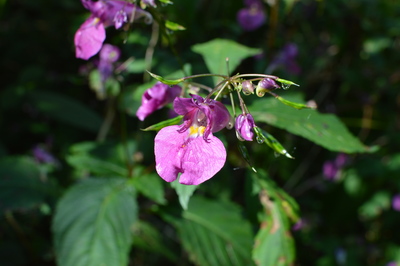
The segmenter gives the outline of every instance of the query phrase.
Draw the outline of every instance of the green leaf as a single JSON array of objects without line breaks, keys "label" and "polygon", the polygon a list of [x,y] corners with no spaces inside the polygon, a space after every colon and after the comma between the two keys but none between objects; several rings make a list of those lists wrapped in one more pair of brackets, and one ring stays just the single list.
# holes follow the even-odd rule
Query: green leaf
[{"label": "green leaf", "polygon": [[174,188],[179,198],[180,205],[181,205],[184,210],[185,210],[188,208],[188,204],[191,197],[198,186],[196,185],[184,185],[179,183],[178,180],[179,178],[177,179],[171,183],[171,187]]},{"label": "green leaf", "polygon": [[96,113],[91,109],[85,105],[68,96],[56,93],[47,91],[35,91],[30,94],[30,97],[40,111],[44,113],[48,116],[54,119],[67,124],[83,129],[96,133],[97,133],[102,123],[102,118]]},{"label": "green leaf", "polygon": [[265,172],[261,171],[259,174],[251,173],[261,203],[264,209],[260,216],[261,220],[260,228],[255,238],[255,242],[252,256],[257,265],[292,265],[295,258],[295,244],[292,236],[290,232],[290,221],[295,222],[299,220],[298,212],[299,212],[297,203],[270,179]]},{"label": "green leaf", "polygon": [[390,204],[391,200],[390,195],[387,191],[378,191],[366,202],[359,208],[359,214],[362,218],[367,219],[371,219],[376,217],[380,215],[384,210],[388,210],[390,208]]},{"label": "green leaf", "polygon": [[272,149],[276,152],[280,154],[284,155],[289,158],[293,159],[293,158],[281,144],[270,134],[266,132],[258,127],[254,127],[253,129],[257,136],[257,142],[266,144]]},{"label": "green leaf", "polygon": [[159,204],[166,204],[163,182],[164,182],[156,173],[152,171],[153,172],[146,173],[143,168],[136,165],[134,171],[134,176],[130,182],[136,189],[139,192],[148,198],[154,201]]},{"label": "green leaf", "polygon": [[[229,59],[229,67],[230,71],[234,71],[238,67],[242,60],[248,57],[253,56],[262,52],[262,49],[251,48],[240,44],[234,41],[225,39],[215,39],[208,42],[192,46],[193,51],[202,55],[205,62],[210,72],[214,74],[227,74],[227,64],[226,60]],[[214,81],[216,85],[218,80],[215,76]]]},{"label": "green leaf", "polygon": [[176,31],[181,30],[186,30],[186,28],[174,22],[167,20],[165,22],[165,27],[169,29],[170,30]]},{"label": "green leaf", "polygon": [[314,109],[317,107],[313,106],[309,106],[306,104],[298,103],[287,100],[279,96],[275,98],[281,102],[286,105],[294,108],[299,110],[302,109]]},{"label": "green leaf", "polygon": [[15,210],[28,209],[36,207],[45,202],[46,198],[54,192],[54,186],[47,181],[41,180],[40,172],[38,166],[31,158],[25,157],[5,157],[0,160],[0,209],[2,212],[8,210]]},{"label": "green leaf", "polygon": [[[95,142],[84,142],[75,144],[70,148],[69,153],[66,157],[66,161],[76,169],[78,177],[86,176],[89,174],[108,176],[120,176],[125,177],[128,175],[127,162],[128,159],[132,159],[132,155],[135,150],[135,144],[132,142],[127,143],[126,145],[112,141],[111,141],[101,143]],[[128,161],[131,165],[134,162]]]},{"label": "green leaf", "polygon": [[[365,152],[369,151],[368,147],[362,144],[357,138],[353,136],[339,119],[334,114],[322,114],[315,110],[297,110],[282,104],[273,98],[256,99],[249,108],[256,122],[264,122],[305,138],[332,151],[350,153]],[[303,102],[298,94],[292,97],[297,102]]]},{"label": "green leaf", "polygon": [[177,79],[173,80],[166,79],[160,76],[155,74],[148,71],[147,71],[152,77],[161,82],[168,85],[175,85],[185,80],[184,79],[184,78]]},{"label": "green leaf", "polygon": [[242,211],[236,204],[228,202],[220,202],[199,197],[193,197],[190,203],[188,210],[183,213],[183,220],[179,226],[178,231],[182,241],[183,246],[189,254],[189,258],[197,265],[236,265],[240,266],[245,265],[252,265],[251,260],[251,250],[253,237],[250,224],[240,216]]},{"label": "green leaf", "polygon": [[126,179],[118,178],[103,178],[101,179],[88,179],[73,186],[64,196],[59,202],[53,222],[53,228],[55,248],[58,265],[63,266],[96,266],[101,265],[124,266],[128,264],[128,257],[132,241],[131,232],[131,227],[137,219],[137,206],[134,191],[128,186],[126,186]]},{"label": "green leaf", "polygon": [[158,131],[167,126],[175,125],[179,124],[182,120],[183,116],[181,115],[176,117],[175,117],[158,123],[150,126],[144,129],[141,130],[145,131]]}]

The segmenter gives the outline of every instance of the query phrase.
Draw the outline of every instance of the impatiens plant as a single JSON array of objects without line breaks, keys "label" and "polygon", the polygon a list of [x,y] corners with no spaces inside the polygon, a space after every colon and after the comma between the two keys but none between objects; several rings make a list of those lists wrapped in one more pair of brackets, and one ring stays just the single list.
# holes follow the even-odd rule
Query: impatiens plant
[{"label": "impatiens plant", "polygon": [[126,23],[135,21],[144,18],[146,23],[152,23],[152,16],[147,12],[138,7],[134,4],[125,1],[115,0],[101,0],[97,1],[87,0],[81,0],[84,7],[90,11],[91,13],[90,17],[82,24],[75,34],[74,40],[76,53],[76,57],[86,60],[99,52],[106,37],[106,32],[105,28],[114,25],[115,29],[119,29]]}]

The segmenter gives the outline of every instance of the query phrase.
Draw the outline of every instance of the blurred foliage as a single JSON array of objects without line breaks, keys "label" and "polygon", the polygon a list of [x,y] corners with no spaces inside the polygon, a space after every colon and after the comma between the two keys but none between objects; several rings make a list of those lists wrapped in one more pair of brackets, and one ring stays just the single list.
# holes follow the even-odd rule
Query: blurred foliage
[{"label": "blurred foliage", "polygon": [[[242,1],[198,1],[174,0],[172,4],[156,1],[157,8],[148,8],[160,26],[135,23],[125,31],[108,30],[106,42],[121,47],[122,55],[113,77],[107,85],[105,99],[98,99],[99,81],[95,57],[88,61],[75,59],[73,42],[74,33],[89,14],[78,0],[45,1],[0,0],[0,49],[2,53],[0,103],[0,265],[184,265],[386,265],[390,262],[400,263],[400,211],[392,206],[392,197],[400,192],[400,66],[400,1],[342,0],[262,1],[268,21],[255,31],[247,32],[239,27],[235,14],[245,5]],[[246,102],[262,132],[275,148],[275,152],[257,141],[242,143],[239,149],[234,129],[217,133],[224,143],[229,155],[224,168],[212,179],[198,186],[184,186],[177,183],[167,184],[156,174],[153,151],[154,132],[141,130],[171,118],[165,108],[157,111],[141,123],[135,115],[144,91],[155,83],[146,70],[171,80],[194,74],[216,72],[226,76],[226,60],[229,55],[229,72],[272,74],[292,81],[301,86],[276,92],[285,99],[302,103],[310,101],[318,106],[318,110],[296,110],[272,98],[245,97]],[[287,43],[295,44],[298,50],[296,60],[301,72],[292,72],[283,61],[270,73],[266,72]],[[327,178],[325,163],[336,158],[339,152],[348,153],[346,161],[335,173],[335,178]],[[201,78],[199,82],[213,87],[212,78]],[[288,153],[296,159],[287,158]]]}]

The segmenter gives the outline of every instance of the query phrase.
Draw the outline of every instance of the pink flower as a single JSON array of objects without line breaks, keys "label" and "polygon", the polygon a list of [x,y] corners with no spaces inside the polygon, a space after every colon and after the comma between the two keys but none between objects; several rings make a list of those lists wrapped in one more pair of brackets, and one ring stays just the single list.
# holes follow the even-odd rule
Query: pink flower
[{"label": "pink flower", "polygon": [[181,86],[176,85],[171,87],[167,85],[160,82],[157,82],[154,86],[145,91],[142,97],[142,104],[136,112],[136,116],[142,121],[149,115],[155,111],[162,108],[167,104],[171,102],[177,97],[179,96],[182,90]]},{"label": "pink flower", "polygon": [[149,13],[137,7],[134,4],[123,1],[113,0],[100,0],[96,2],[92,2],[91,0],[82,0],[83,6],[91,12],[91,16],[82,24],[75,34],[74,41],[76,49],[76,57],[87,60],[88,59],[99,52],[106,37],[105,28],[112,25],[117,29],[121,28],[123,24],[131,20],[137,20],[144,17],[147,21],[151,22],[152,18]]},{"label": "pink flower", "polygon": [[100,58],[98,66],[98,68],[101,78],[101,82],[104,84],[108,78],[112,75],[113,71],[113,63],[114,63],[119,59],[120,55],[120,51],[118,47],[108,44],[104,44],[100,52]]},{"label": "pink flower", "polygon": [[168,126],[159,131],[155,138],[155,147],[156,171],[166,182],[171,182],[177,179],[179,173],[181,173],[179,180],[180,184],[193,185],[197,185],[204,182],[214,176],[223,166],[226,160],[226,151],[222,142],[212,134],[224,128],[230,120],[230,114],[224,105],[216,100],[206,99],[196,95],[192,95],[193,98],[176,98],[174,101],[174,108],[177,113],[184,116],[184,123],[180,126]]},{"label": "pink flower", "polygon": [[253,139],[254,134],[252,130],[255,126],[254,120],[252,116],[249,114],[245,114],[247,115],[240,114],[236,119],[235,123],[235,127],[239,140],[243,140],[252,141]]}]

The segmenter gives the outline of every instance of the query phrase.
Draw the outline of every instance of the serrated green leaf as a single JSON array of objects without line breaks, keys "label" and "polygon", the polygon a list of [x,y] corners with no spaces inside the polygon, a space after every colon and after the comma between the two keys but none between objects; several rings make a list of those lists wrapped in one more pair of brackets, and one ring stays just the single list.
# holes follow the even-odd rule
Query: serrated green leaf
[{"label": "serrated green leaf", "polygon": [[166,19],[165,26],[165,27],[169,29],[170,30],[176,31],[181,30],[186,30],[186,28],[174,22],[167,20]]},{"label": "serrated green leaf", "polygon": [[147,71],[152,77],[161,82],[168,85],[176,85],[180,83],[185,80],[182,78],[173,80],[167,79],[164,78],[160,76],[155,74],[148,71]]},{"label": "serrated green leaf", "polygon": [[131,227],[137,219],[137,207],[135,194],[131,187],[126,185],[126,179],[118,178],[103,178],[99,179],[88,179],[73,186],[63,197],[58,204],[53,222],[52,228],[54,235],[55,248],[58,265],[63,266],[96,266],[101,265],[124,266],[128,264],[128,257],[132,241],[131,232]]},{"label": "serrated green leaf", "polygon": [[[284,105],[272,98],[264,98],[256,100],[248,107],[252,114],[256,122],[264,122],[303,137],[324,147],[329,150],[333,151],[349,153],[364,152],[369,152],[368,147],[364,146],[357,138],[353,136],[339,119],[334,114],[322,114],[315,110],[297,110]],[[297,102],[303,102],[298,94],[291,97]]]},{"label": "serrated green leaf", "polygon": [[141,130],[145,131],[158,131],[167,126],[175,125],[179,124],[182,120],[183,116],[181,115],[176,117],[175,117],[158,123],[148,127],[144,129]]},{"label": "serrated green leaf", "polygon": [[220,202],[199,197],[193,197],[189,205],[188,210],[183,213],[183,220],[178,227],[178,231],[181,238],[183,246],[188,253],[191,260],[197,265],[211,266],[218,265],[252,265],[251,258],[251,250],[253,237],[250,224],[240,216],[242,211],[238,206],[228,202]]},{"label": "serrated green leaf", "polygon": [[199,186],[195,185],[184,185],[179,183],[178,180],[179,178],[177,179],[171,183],[171,187],[174,188],[179,198],[180,205],[181,205],[184,210],[186,210],[188,207],[189,201],[194,192],[197,188]]},{"label": "serrated green leaf", "polygon": [[85,105],[68,96],[56,93],[47,91],[37,91],[30,93],[30,97],[34,103],[38,110],[44,113],[50,117],[61,122],[83,129],[96,133],[97,133],[102,123],[102,118],[96,113],[91,109]]},{"label": "serrated green leaf", "polygon": [[[205,62],[210,72],[214,74],[227,74],[227,64],[226,59],[229,58],[229,70],[234,71],[238,67],[242,60],[248,57],[253,56],[262,52],[262,50],[245,46],[238,43],[232,40],[222,39],[215,39],[208,42],[192,46],[193,51],[202,55]],[[214,78],[215,85],[219,78]]]},{"label": "serrated green leaf", "polygon": [[54,186],[51,184],[40,179],[40,172],[38,166],[31,158],[25,157],[5,157],[0,160],[0,211],[13,210],[22,210],[37,207],[45,201],[54,191]]}]

